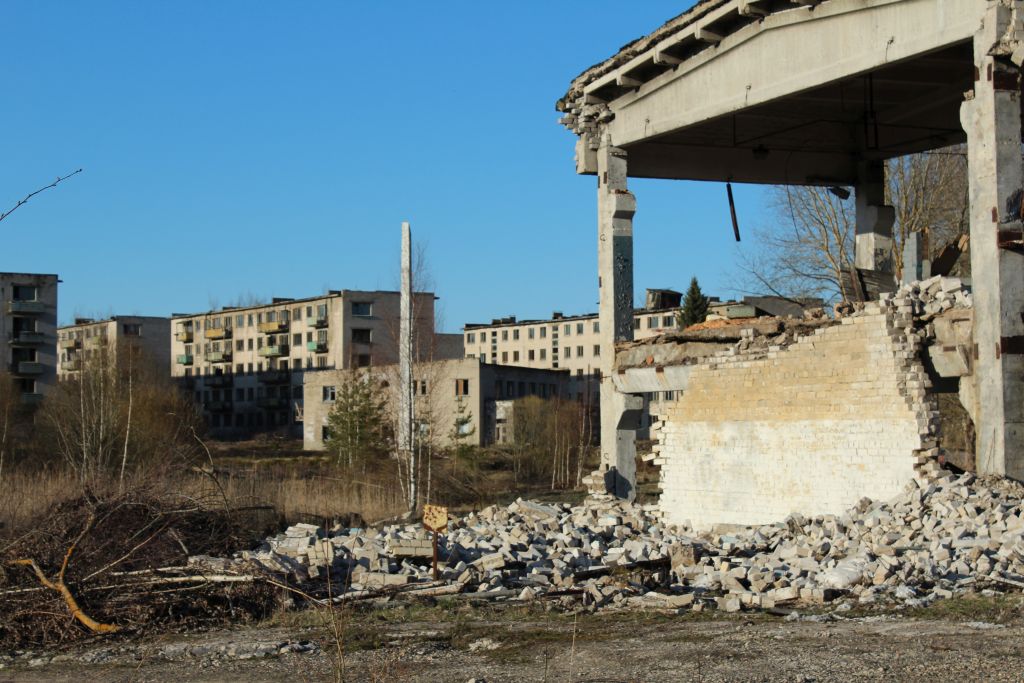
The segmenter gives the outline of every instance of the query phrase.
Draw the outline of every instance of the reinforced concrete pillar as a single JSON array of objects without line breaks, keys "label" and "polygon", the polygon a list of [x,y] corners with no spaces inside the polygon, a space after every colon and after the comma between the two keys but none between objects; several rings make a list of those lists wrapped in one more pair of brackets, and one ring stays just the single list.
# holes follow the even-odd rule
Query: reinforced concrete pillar
[{"label": "reinforced concrete pillar", "polygon": [[614,369],[615,343],[633,339],[633,232],[632,219],[636,209],[636,198],[627,190],[627,160],[625,150],[614,147],[606,136],[597,151],[598,185],[598,245],[600,356],[601,467],[606,491],[618,497],[632,500],[635,496],[636,475],[635,454],[635,432],[638,428],[642,398],[618,393],[612,380]]},{"label": "reinforced concrete pillar", "polygon": [[885,175],[884,162],[872,160],[860,163],[858,171],[858,182],[855,188],[855,209],[856,215],[855,238],[855,266],[860,269],[894,273],[892,247],[895,212],[893,207],[885,204]]},{"label": "reinforced concrete pillar", "polygon": [[1024,278],[1024,222],[1022,218],[1022,187],[1024,171],[1021,154],[1021,69],[1011,59],[1012,47],[1024,38],[1012,18],[1024,8],[1024,2],[989,2],[983,23],[974,39],[976,79],[973,92],[968,93],[961,107],[961,122],[967,135],[970,206],[970,248],[974,306],[975,378],[977,383],[976,440],[976,463],[979,474],[996,474],[1024,480]]}]

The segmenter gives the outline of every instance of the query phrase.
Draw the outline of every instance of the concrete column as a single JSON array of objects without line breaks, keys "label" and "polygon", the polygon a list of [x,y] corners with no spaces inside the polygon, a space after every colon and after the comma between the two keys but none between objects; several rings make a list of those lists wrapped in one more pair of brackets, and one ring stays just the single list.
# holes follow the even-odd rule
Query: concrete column
[{"label": "concrete column", "polygon": [[894,273],[892,247],[895,212],[893,207],[885,204],[885,174],[883,161],[868,161],[861,163],[858,172],[859,178],[855,190],[856,233],[855,238],[855,267],[862,269]]},{"label": "concrete column", "polygon": [[1024,316],[1024,224],[1021,211],[1024,170],[1021,155],[1021,69],[1009,58],[1014,43],[1024,38],[1011,17],[1023,9],[1024,3],[989,2],[984,21],[974,40],[977,79],[961,108],[961,122],[967,134],[971,225],[970,244],[974,306],[975,375],[977,383],[976,462],[979,473],[1003,475],[1024,480]]},{"label": "concrete column", "polygon": [[401,281],[399,335],[399,411],[397,432],[399,455],[408,465],[408,489],[410,510],[415,510],[417,497],[416,487],[418,479],[417,464],[413,456],[413,445],[412,344],[412,284],[411,261],[411,231],[409,222],[403,222],[401,241]]},{"label": "concrete column", "polygon": [[627,162],[625,150],[614,147],[606,137],[597,151],[598,177],[598,265],[600,298],[599,313],[601,364],[600,404],[601,412],[601,467],[606,492],[631,500],[635,497],[635,430],[639,428],[641,397],[620,394],[615,390],[613,380],[615,343],[633,339],[633,235],[632,220],[636,207],[635,197],[627,190]]},{"label": "concrete column", "polygon": [[907,234],[904,241],[903,250],[903,262],[901,282],[904,284],[925,279],[930,277],[930,260],[925,258],[924,249],[924,241],[921,232],[914,231]]}]

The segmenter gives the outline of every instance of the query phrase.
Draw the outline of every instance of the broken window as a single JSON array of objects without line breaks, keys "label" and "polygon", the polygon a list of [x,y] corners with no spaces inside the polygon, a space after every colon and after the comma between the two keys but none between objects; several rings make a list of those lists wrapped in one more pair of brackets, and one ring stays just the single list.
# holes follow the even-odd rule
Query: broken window
[{"label": "broken window", "polygon": [[352,341],[355,343],[363,343],[367,344],[372,342],[372,330],[364,328],[352,328]]},{"label": "broken window", "polygon": [[372,315],[372,302],[352,302],[352,316],[369,317]]},{"label": "broken window", "polygon": [[455,396],[469,396],[469,379],[455,379]]},{"label": "broken window", "polygon": [[322,400],[325,402],[334,402],[336,398],[336,386],[322,386]]}]

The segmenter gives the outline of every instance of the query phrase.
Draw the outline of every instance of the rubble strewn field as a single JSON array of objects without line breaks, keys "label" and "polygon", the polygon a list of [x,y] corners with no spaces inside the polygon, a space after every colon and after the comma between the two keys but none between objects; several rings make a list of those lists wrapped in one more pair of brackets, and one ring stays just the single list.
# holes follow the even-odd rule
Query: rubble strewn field
[{"label": "rubble strewn field", "polygon": [[416,525],[393,525],[371,530],[338,528],[330,531],[311,525],[297,525],[266,541],[260,549],[238,553],[232,560],[192,559],[220,573],[256,564],[285,580],[301,584],[323,580],[330,571],[336,586],[345,585],[344,599],[375,597],[384,589],[415,594],[420,587],[431,595],[474,593],[483,598],[529,600],[547,598],[565,609],[644,608],[678,610],[773,608],[786,605],[840,601],[845,606],[883,602],[915,608],[971,590],[1024,588],[1024,487],[1013,482],[944,473],[928,484],[910,483],[901,497],[883,503],[865,499],[845,514],[805,518],[795,513],[780,523],[707,536],[661,525],[652,511],[614,499],[590,498],[582,506],[547,505],[520,499],[506,507],[492,506],[452,522],[439,539],[440,582],[432,581],[429,532]]}]

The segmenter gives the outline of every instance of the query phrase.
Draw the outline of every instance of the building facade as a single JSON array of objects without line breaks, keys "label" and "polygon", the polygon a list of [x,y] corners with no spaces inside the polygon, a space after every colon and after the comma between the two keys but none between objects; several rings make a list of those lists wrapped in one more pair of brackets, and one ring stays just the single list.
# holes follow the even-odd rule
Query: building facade
[{"label": "building facade", "polygon": [[[413,368],[414,416],[419,432],[433,432],[436,444],[442,447],[452,444],[454,432],[459,431],[464,435],[462,443],[479,446],[510,442],[510,403],[516,399],[534,396],[547,399],[567,396],[569,380],[568,371],[486,364],[475,358],[456,359],[415,363]],[[322,450],[327,436],[327,417],[334,404],[336,389],[355,375],[355,370],[306,372],[304,387],[304,447],[308,450]],[[369,379],[378,383],[388,400],[389,406],[397,405],[398,365],[372,368]]]},{"label": "building facade", "polygon": [[166,372],[170,372],[170,338],[171,323],[169,318],[150,316],[114,316],[108,319],[100,320],[78,318],[73,325],[59,327],[57,332],[59,363],[57,369],[58,381],[77,376],[84,364],[105,353],[108,361],[116,362],[118,358],[117,351],[126,345],[139,350],[148,362]]},{"label": "building facade", "polygon": [[[399,292],[386,291],[333,290],[323,296],[300,299],[275,298],[270,304],[245,307],[228,307],[204,313],[172,316],[170,336],[172,374],[194,397],[213,435],[220,437],[244,437],[258,431],[274,430],[297,437],[302,437],[303,409],[303,374],[309,370],[345,369],[387,365],[398,361]],[[434,351],[434,294],[417,292],[414,296],[414,334],[420,356],[429,357]]]},{"label": "building facade", "polygon": [[59,276],[50,274],[0,273],[0,360],[2,369],[10,374],[25,403],[37,403],[57,381],[57,338],[56,331]]}]

